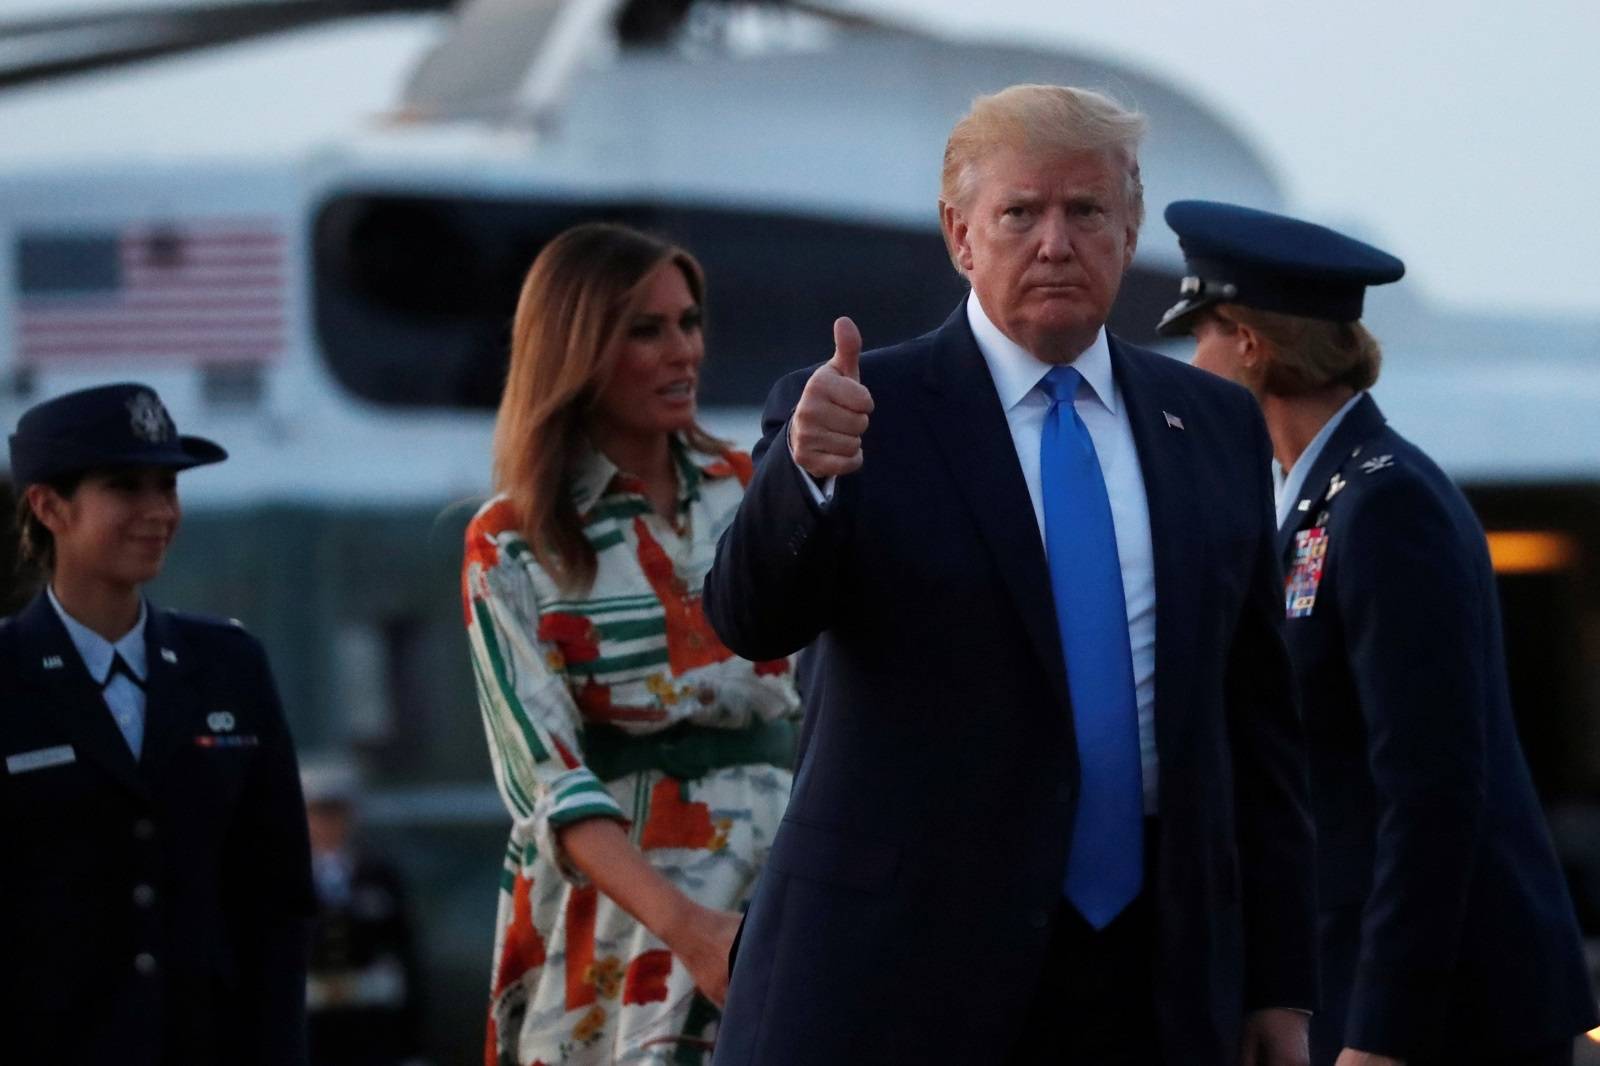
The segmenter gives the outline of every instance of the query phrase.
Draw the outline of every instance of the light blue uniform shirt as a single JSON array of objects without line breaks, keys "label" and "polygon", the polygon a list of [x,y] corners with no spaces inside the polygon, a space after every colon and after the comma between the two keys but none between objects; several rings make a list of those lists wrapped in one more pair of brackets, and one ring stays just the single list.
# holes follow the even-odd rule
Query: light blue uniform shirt
[{"label": "light blue uniform shirt", "polygon": [[1296,505],[1310,471],[1314,467],[1321,452],[1343,419],[1366,393],[1358,392],[1331,417],[1313,438],[1291,469],[1285,472],[1275,459],[1272,464],[1274,479],[1276,510],[1278,528],[1282,529]]},{"label": "light blue uniform shirt", "polygon": [[[102,687],[105,702],[136,761],[140,757],[145,724],[146,696],[142,684],[148,680],[145,634],[147,608],[141,599],[139,618],[130,631],[113,644],[72,617],[49,588],[47,592],[50,602],[66,629],[91,678]],[[138,685],[120,672],[107,685],[107,676],[111,672],[114,655],[120,655],[139,680]]]}]

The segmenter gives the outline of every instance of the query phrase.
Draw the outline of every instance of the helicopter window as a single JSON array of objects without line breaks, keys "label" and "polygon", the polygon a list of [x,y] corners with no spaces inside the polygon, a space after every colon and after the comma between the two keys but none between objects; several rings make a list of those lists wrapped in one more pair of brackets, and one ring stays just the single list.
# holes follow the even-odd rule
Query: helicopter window
[{"label": "helicopter window", "polygon": [[[584,221],[613,221],[655,232],[691,250],[707,270],[707,361],[701,399],[708,405],[759,406],[778,376],[826,357],[832,320],[843,313],[854,317],[869,345],[915,336],[937,326],[958,302],[966,286],[950,267],[941,235],[934,229],[704,205],[493,200],[349,193],[327,201],[314,223],[315,317],[319,343],[337,380],[364,399],[391,405],[491,409],[497,404],[508,357],[511,319],[524,275],[540,248],[562,230]],[[1153,339],[1152,327],[1177,290],[1177,278],[1136,268],[1127,277],[1111,327],[1135,342]]]}]

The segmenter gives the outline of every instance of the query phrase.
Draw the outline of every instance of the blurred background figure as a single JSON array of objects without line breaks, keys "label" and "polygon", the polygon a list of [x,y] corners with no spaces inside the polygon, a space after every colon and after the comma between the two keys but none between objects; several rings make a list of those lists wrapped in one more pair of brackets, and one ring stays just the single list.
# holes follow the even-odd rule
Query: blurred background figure
[{"label": "blurred background figure", "polygon": [[357,836],[360,781],[355,764],[330,757],[307,763],[301,772],[311,841],[313,881],[317,899],[307,989],[311,1066],[410,1066],[422,1063],[421,979],[406,891],[400,872],[383,857],[361,844]]},{"label": "blurred background figure", "polygon": [[496,779],[513,822],[502,868],[486,1056],[494,1063],[702,1063],[714,1044],[736,930],[778,828],[791,789],[798,703],[789,659],[754,662],[736,656],[719,640],[702,611],[702,587],[722,533],[734,517],[752,472],[750,457],[709,435],[696,421],[699,376],[704,358],[704,273],[687,251],[627,227],[588,223],[557,236],[533,262],[515,311],[511,361],[496,426],[493,475],[498,491],[467,528],[462,593],[480,705]]}]

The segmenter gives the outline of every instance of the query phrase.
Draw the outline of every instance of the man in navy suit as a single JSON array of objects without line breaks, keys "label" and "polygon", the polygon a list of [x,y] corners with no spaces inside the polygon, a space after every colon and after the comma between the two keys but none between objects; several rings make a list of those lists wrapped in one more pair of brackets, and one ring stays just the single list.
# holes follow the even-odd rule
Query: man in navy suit
[{"label": "man in navy suit", "polygon": [[814,642],[803,766],[742,931],[716,1054],[717,1066],[900,1063],[1271,1066],[1305,1062],[1306,1011],[1314,1005],[1312,855],[1303,743],[1282,642],[1266,433],[1246,391],[1107,336],[1103,324],[1134,250],[1143,207],[1136,152],[1144,121],[1096,92],[1021,85],[978,100],[948,142],[939,207],[949,250],[973,292],[940,329],[864,356],[853,324],[838,320],[832,360],[779,381],[768,403],[756,474],[706,582],[706,609],[721,637],[742,656],[781,656]]},{"label": "man in navy suit", "polygon": [[1495,580],[1482,529],[1465,498],[1430,459],[1389,427],[1369,393],[1382,358],[1377,341],[1360,322],[1365,286],[1399,280],[1405,268],[1395,257],[1315,224],[1227,204],[1182,200],[1165,212],[1191,264],[1182,299],[1162,321],[1163,332],[1197,337],[1196,365],[1247,385],[1261,402],[1280,468],[1277,549],[1286,567],[1286,634],[1305,711],[1317,830],[1323,1006],[1312,1022],[1313,1060],[1320,1066],[1476,1066],[1558,1066],[1573,1062],[1572,1036],[1597,1023],[1576,923],[1517,739],[1509,699]]}]

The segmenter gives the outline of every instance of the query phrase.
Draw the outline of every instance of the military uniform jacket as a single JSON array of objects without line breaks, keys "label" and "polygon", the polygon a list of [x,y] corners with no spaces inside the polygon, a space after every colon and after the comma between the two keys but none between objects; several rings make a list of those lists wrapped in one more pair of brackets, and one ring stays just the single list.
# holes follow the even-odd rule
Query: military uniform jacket
[{"label": "military uniform jacket", "polygon": [[1317,828],[1323,1007],[1313,1021],[1314,1060],[1330,1063],[1340,1044],[1411,1060],[1455,1061],[1544,1047],[1596,1024],[1573,912],[1516,735],[1509,696],[1495,579],[1482,529],[1463,495],[1428,457],[1389,428],[1370,395],[1353,407],[1327,442],[1278,537],[1286,576],[1286,635],[1298,682],[1311,752],[1313,808]]},{"label": "military uniform jacket", "polygon": [[143,756],[137,763],[55,611],[43,593],[18,615],[0,621],[0,856],[0,1047],[6,1060],[21,1063],[205,1066],[224,1063],[279,1066],[304,1063],[305,935],[312,902],[306,825],[295,760],[265,656],[259,643],[236,625],[149,608],[145,632],[149,662]]},{"label": "military uniform jacket", "polygon": [[403,881],[398,870],[383,859],[355,849],[347,899],[322,899],[313,925],[308,992],[310,1049],[313,1066],[389,1066],[421,1054],[421,1003],[418,993],[419,970]]}]

